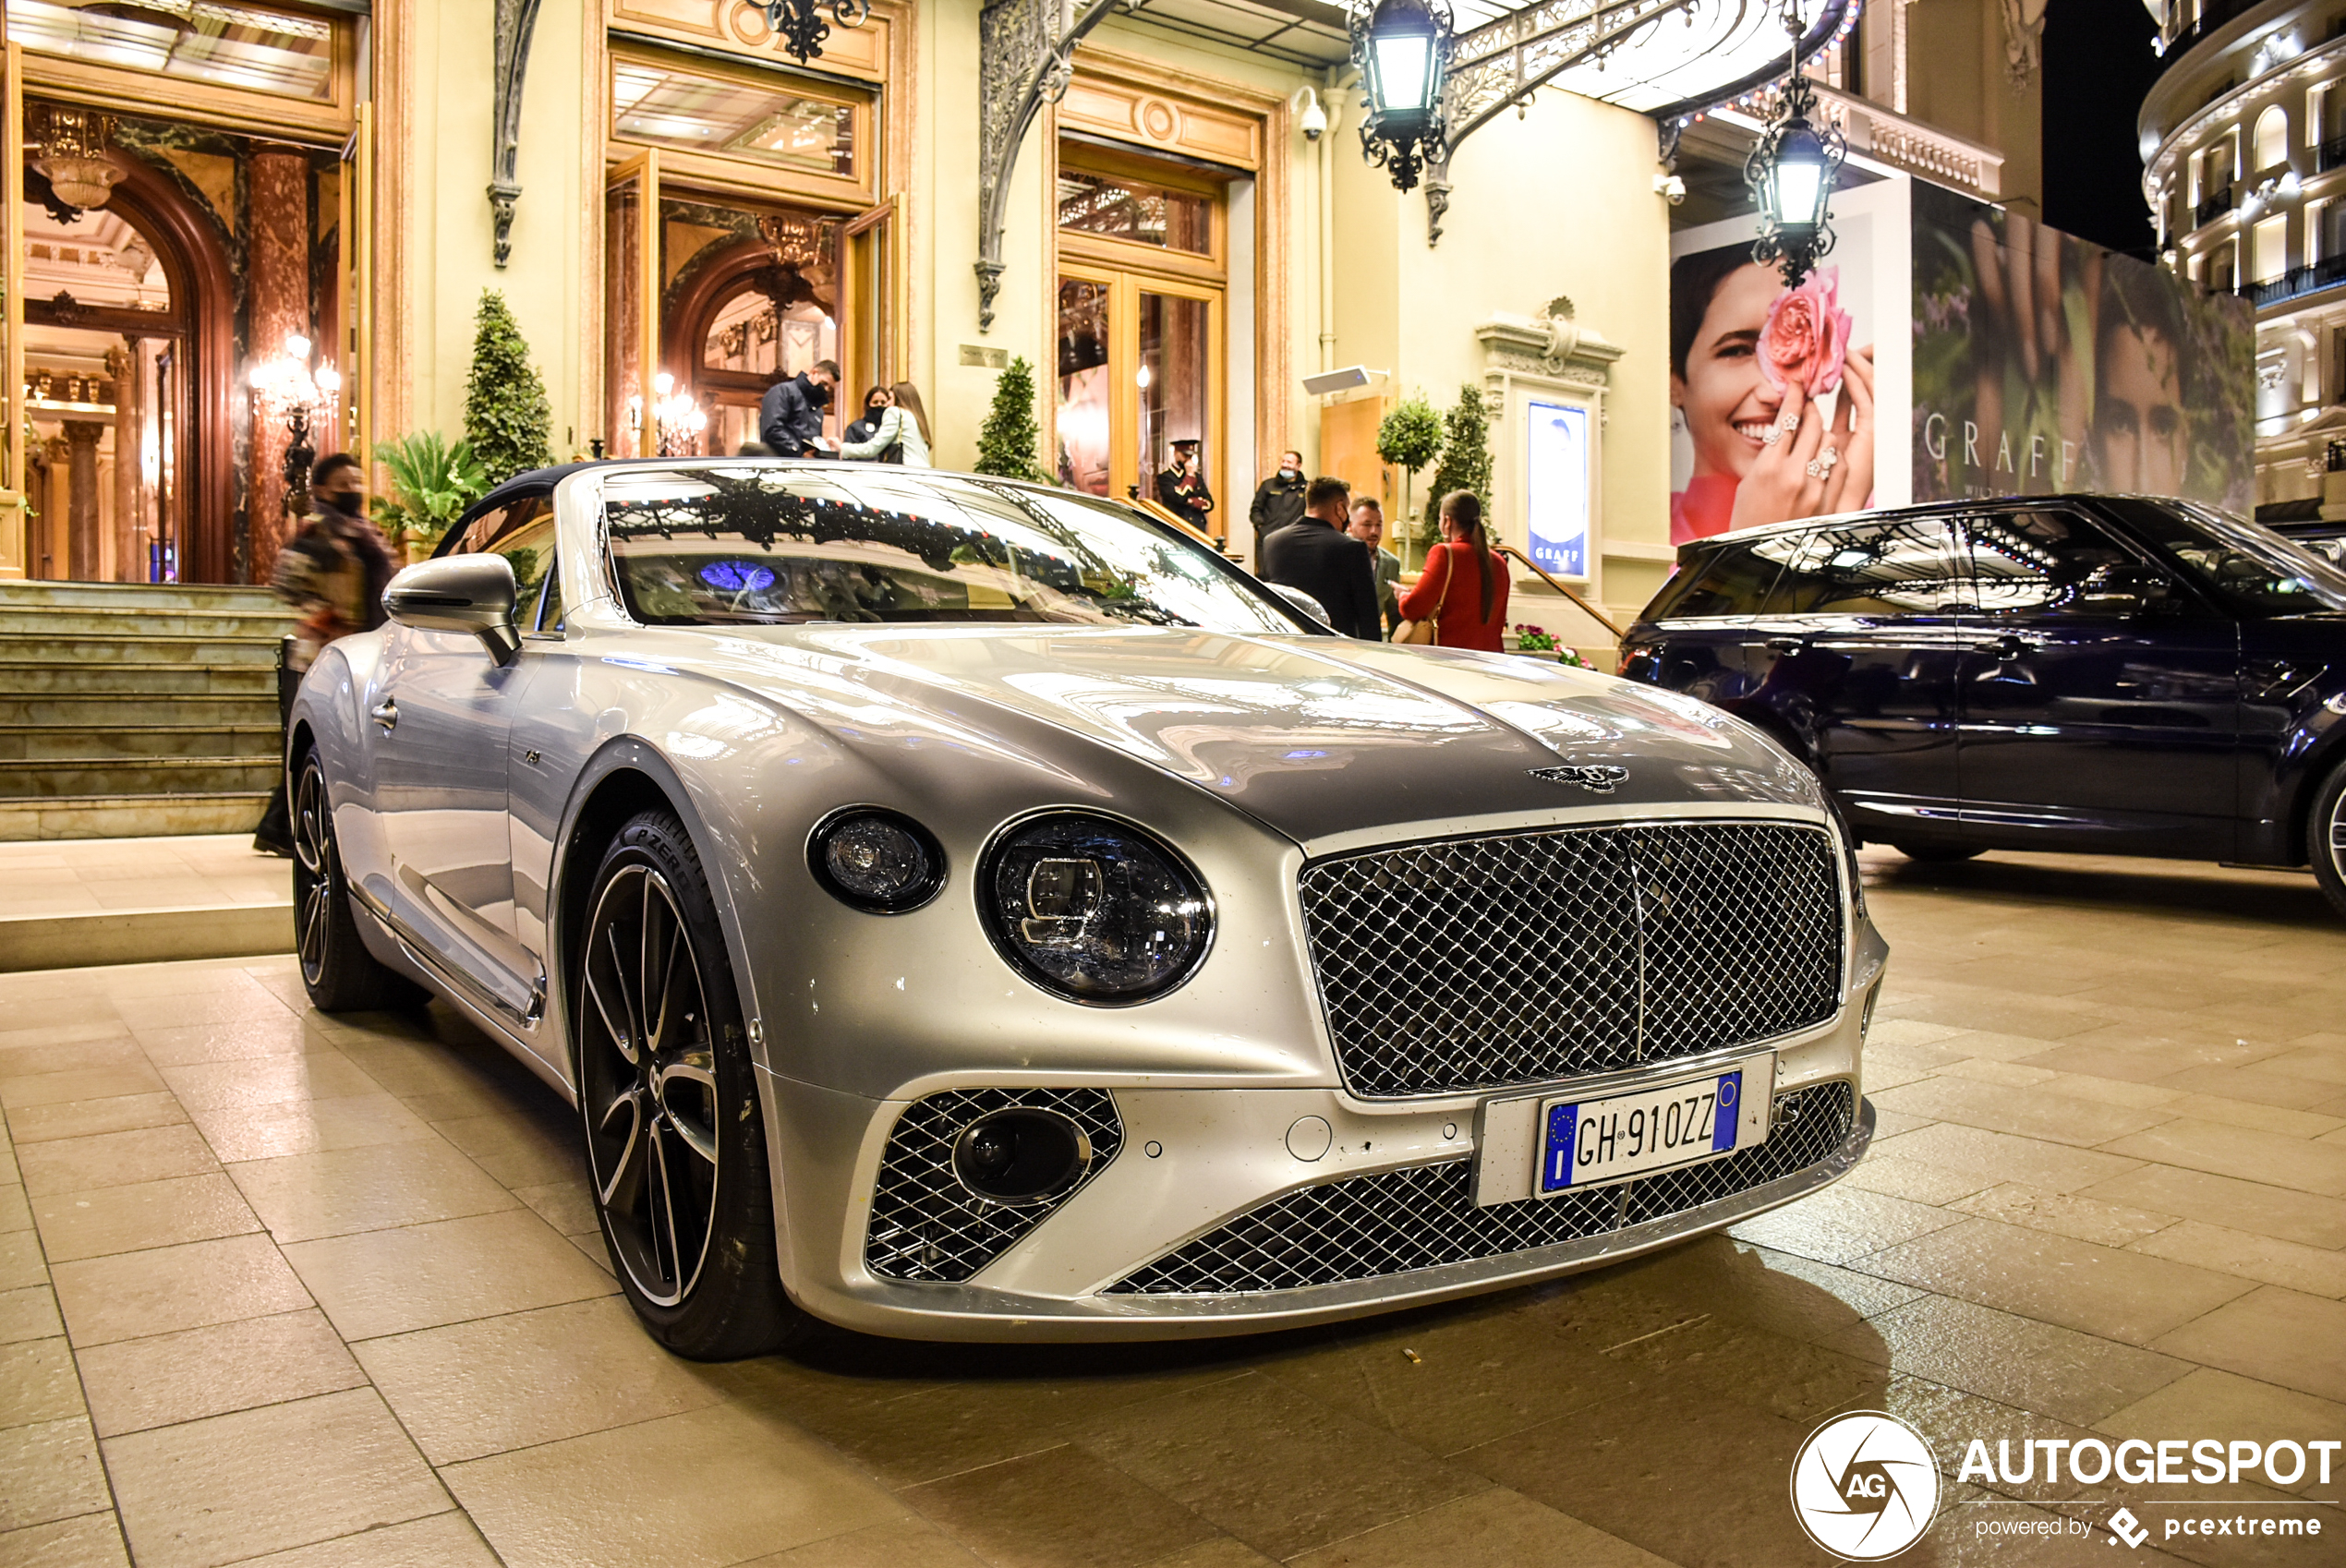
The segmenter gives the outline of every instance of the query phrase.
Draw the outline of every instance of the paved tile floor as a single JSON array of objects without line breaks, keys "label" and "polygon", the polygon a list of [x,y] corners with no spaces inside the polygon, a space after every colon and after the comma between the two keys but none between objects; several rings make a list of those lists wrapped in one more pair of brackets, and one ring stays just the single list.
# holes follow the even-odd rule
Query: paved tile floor
[{"label": "paved tile floor", "polygon": [[[2021,856],[1929,869],[1869,855],[1875,912],[1897,949],[1868,1069],[1881,1137],[1846,1183],[1722,1236],[1562,1283],[1332,1330],[1169,1348],[935,1348],[837,1335],[804,1354],[719,1368],[673,1361],[636,1333],[600,1258],[565,1112],[533,1079],[451,1018],[330,1019],[308,1011],[289,961],[222,961],[0,977],[0,1563],[371,1565],[1059,1565],[1180,1568],[1810,1563],[1785,1504],[1788,1460],[1817,1420],[1842,1408],[1888,1408],[1929,1430],[1951,1469],[1963,1437],[2346,1437],[2346,935],[2304,877]],[[2108,1514],[2106,1491],[1968,1483],[1909,1562],[2098,1562],[2105,1539],[1982,1540],[1976,1519]],[[2192,1543],[2195,1562],[2338,1562],[2333,1544]],[[2285,1495],[2246,1485],[2196,1495],[2268,1504]]]},{"label": "paved tile floor", "polygon": [[51,839],[0,842],[0,920],[46,915],[99,913],[111,911],[216,907],[231,905],[291,903],[286,861],[253,851],[249,833],[117,839]]}]

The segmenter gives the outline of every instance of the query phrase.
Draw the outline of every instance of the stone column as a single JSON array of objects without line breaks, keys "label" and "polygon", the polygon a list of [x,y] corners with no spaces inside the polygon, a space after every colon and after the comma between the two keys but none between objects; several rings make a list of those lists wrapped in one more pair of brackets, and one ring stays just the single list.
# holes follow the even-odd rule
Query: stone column
[{"label": "stone column", "polygon": [[99,574],[101,511],[99,495],[98,444],[107,427],[99,421],[72,419],[62,422],[68,452],[68,498],[67,516],[67,562],[65,575],[74,581],[95,581]]},{"label": "stone column", "polygon": [[[311,334],[308,264],[308,164],[304,155],[288,151],[260,150],[252,154],[248,175],[250,229],[248,294],[250,332],[245,368],[281,357],[289,336]],[[290,440],[284,420],[256,404],[253,411],[252,480],[248,504],[251,536],[250,582],[270,582],[279,544],[298,525],[286,519],[283,464]]]},{"label": "stone column", "polygon": [[126,347],[107,352],[107,368],[113,380],[115,420],[115,581],[142,583],[147,578],[142,497],[143,467],[141,445],[143,375],[138,337],[125,337]]}]

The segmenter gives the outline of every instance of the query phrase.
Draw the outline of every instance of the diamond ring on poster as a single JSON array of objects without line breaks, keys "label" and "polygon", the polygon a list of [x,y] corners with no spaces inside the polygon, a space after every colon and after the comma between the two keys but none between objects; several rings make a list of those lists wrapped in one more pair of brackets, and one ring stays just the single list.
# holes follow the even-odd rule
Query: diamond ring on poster
[{"label": "diamond ring on poster", "polygon": [[1609,1075],[1564,1091],[1486,1102],[1481,1110],[1474,1201],[1481,1207],[1529,1198],[1554,1198],[1725,1157],[1766,1141],[1775,1078],[1773,1052],[1709,1063],[1657,1081],[1637,1082],[1637,1075]]}]

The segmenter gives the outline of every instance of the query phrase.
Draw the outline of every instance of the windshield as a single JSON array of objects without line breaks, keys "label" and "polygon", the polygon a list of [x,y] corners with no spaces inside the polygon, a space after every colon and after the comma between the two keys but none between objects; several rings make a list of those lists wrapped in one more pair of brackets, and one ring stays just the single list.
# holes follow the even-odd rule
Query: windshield
[{"label": "windshield", "polygon": [[615,583],[629,614],[645,624],[785,624],[815,621],[1198,626],[1238,633],[1294,633],[1309,629],[1205,549],[1168,536],[1115,508],[1084,499],[884,467],[837,464],[814,470],[712,462],[671,470],[613,470],[602,486],[608,548]]},{"label": "windshield", "polygon": [[2187,501],[2152,502],[2130,500],[2122,503],[2137,528],[2195,571],[2237,609],[2249,615],[2262,617],[2346,610],[2346,572],[2271,530],[2217,509]]}]

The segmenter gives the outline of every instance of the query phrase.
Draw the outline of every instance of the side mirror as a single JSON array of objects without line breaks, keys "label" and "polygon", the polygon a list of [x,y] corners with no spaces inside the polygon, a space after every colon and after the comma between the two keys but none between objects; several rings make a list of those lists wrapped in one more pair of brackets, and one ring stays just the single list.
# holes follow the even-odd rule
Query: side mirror
[{"label": "side mirror", "polygon": [[2097,571],[2081,585],[2080,606],[2120,614],[2140,613],[2168,608],[2175,588],[2169,574],[2153,567],[2130,565],[2105,567]]},{"label": "side mirror", "polygon": [[502,555],[470,552],[428,561],[405,568],[392,579],[383,595],[384,609],[392,621],[416,630],[466,633],[478,637],[497,665],[511,663],[521,645],[514,615],[517,591],[511,563]]},{"label": "side mirror", "polygon": [[1323,628],[1333,630],[1333,623],[1327,609],[1315,597],[1290,585],[1265,582],[1264,586]]}]

